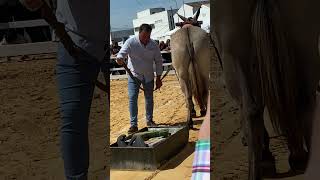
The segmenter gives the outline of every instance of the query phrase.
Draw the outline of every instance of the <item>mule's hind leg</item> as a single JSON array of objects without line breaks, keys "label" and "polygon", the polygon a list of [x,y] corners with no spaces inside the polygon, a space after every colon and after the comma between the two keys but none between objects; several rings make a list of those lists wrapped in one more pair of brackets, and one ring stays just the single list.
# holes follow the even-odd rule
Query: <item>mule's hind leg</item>
[{"label": "mule's hind leg", "polygon": [[276,174],[276,165],[275,158],[270,150],[270,142],[269,135],[265,127],[264,128],[264,142],[262,154],[262,162],[263,176],[272,176]]},{"label": "mule's hind leg", "polygon": [[[312,124],[314,105],[314,100],[310,100],[307,104],[310,104],[303,107],[299,108],[300,113],[301,111],[301,115],[299,118],[303,123],[301,128],[303,128],[303,134],[299,135],[300,134],[294,134],[288,137],[288,145],[290,152],[289,159],[289,163],[292,170],[297,171],[305,171],[309,159],[311,142]],[[304,142],[306,146],[306,150],[304,147]]]},{"label": "mule's hind leg", "polygon": [[[299,133],[291,133],[293,134],[288,134],[287,141],[288,139],[288,148],[290,152],[289,159],[289,163],[291,170],[299,172],[304,172],[306,168],[308,159],[308,154],[304,148],[304,135]],[[303,128],[305,127],[300,127]]]},{"label": "mule's hind leg", "polygon": [[191,128],[193,127],[193,123],[192,119],[193,113],[195,113],[193,101],[192,99],[191,86],[190,82],[188,78],[180,78],[183,77],[187,77],[189,76],[184,76],[180,75],[179,82],[183,93],[185,97],[187,109],[188,109],[187,121],[187,125]]},{"label": "mule's hind leg", "polygon": [[243,95],[242,98],[242,104],[243,120],[246,120],[248,124],[248,151],[249,173],[249,180],[258,180],[262,179],[262,175],[263,162],[262,164],[263,156],[263,152],[265,141],[264,143],[265,137],[265,132],[264,121],[263,117],[264,107],[262,104],[261,100],[257,95],[257,94],[252,92],[249,85],[248,80],[241,70],[239,72],[239,80],[241,84],[241,91]]},{"label": "mule's hind leg", "polygon": [[[207,110],[207,106],[205,105],[200,105],[200,113],[201,117],[204,117],[206,114]],[[205,101],[204,103],[206,103]]]},{"label": "mule's hind leg", "polygon": [[294,134],[293,134],[288,137],[288,147],[290,152],[289,159],[289,164],[292,170],[295,171],[301,172],[305,171],[307,164],[308,158],[308,154],[303,147],[303,137],[298,136]]},{"label": "mule's hind leg", "polygon": [[248,146],[248,124],[246,119],[244,119],[243,111],[242,109],[242,105],[240,105],[240,117],[239,115],[240,121],[240,128],[241,142],[243,146]]},{"label": "mule's hind leg", "polygon": [[307,105],[304,107],[305,111],[303,112],[305,112],[301,118],[301,122],[306,122],[304,123],[305,127],[303,128],[304,132],[304,139],[306,146],[308,152],[310,152],[311,146],[311,140],[312,132],[314,111],[316,106],[316,93],[313,93],[309,99],[308,104],[310,105]]},{"label": "mule's hind leg", "polygon": [[198,105],[200,105],[200,111],[201,117],[204,117],[206,115],[208,108],[207,110],[207,105],[209,93],[209,87],[208,78],[204,77],[202,77],[201,81],[203,81],[204,86],[203,84],[202,94],[201,92],[202,96],[202,103]]},{"label": "mule's hind leg", "polygon": [[[200,113],[201,117],[204,117],[206,115],[207,111],[207,105],[206,107],[207,101],[204,101],[202,105],[200,105]],[[208,97],[206,96],[205,96],[206,98]]]},{"label": "mule's hind leg", "polygon": [[248,150],[249,172],[249,180],[260,180],[262,177],[262,160],[264,136],[264,127],[263,116],[263,112],[262,108],[258,109],[256,105],[250,103],[250,104],[245,103],[244,106],[244,117],[248,122]]},{"label": "mule's hind leg", "polygon": [[[272,176],[276,173],[276,169],[275,158],[272,154],[270,150],[270,142],[269,135],[264,125],[263,142],[261,168],[263,169],[263,173],[262,176]],[[241,139],[242,143],[244,146],[248,146],[248,126],[247,119],[244,119],[242,110],[240,112],[241,133]],[[260,118],[256,120],[259,121],[264,121],[260,119],[262,117],[258,117]],[[242,106],[240,106],[241,108],[242,109]]]}]

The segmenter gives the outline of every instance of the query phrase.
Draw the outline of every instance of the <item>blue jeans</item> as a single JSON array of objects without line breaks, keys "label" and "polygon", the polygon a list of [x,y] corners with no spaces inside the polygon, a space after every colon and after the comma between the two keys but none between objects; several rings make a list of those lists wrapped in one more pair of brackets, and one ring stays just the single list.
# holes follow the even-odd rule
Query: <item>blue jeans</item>
[{"label": "blue jeans", "polygon": [[[128,80],[128,87],[129,101],[130,121],[131,126],[136,126],[137,128],[138,116],[138,106],[137,104],[139,92],[139,88],[140,84],[138,85],[129,75]],[[146,118],[147,122],[153,120],[153,105],[154,107],[153,97],[154,81],[149,82],[145,83],[145,81],[142,81],[144,90],[145,88],[144,94],[145,98],[145,102]]]},{"label": "blue jeans", "polygon": [[94,87],[93,81],[96,79],[100,70],[100,65],[97,63],[80,61],[86,57],[79,58],[79,62],[74,60],[64,48],[60,44],[58,48],[58,61],[56,66],[57,80],[60,102],[61,120],[62,118],[61,131],[61,145],[62,157],[64,161],[64,165],[65,175],[67,180],[87,180],[87,175],[89,164],[89,150],[88,129],[88,125],[91,103],[93,97]]}]

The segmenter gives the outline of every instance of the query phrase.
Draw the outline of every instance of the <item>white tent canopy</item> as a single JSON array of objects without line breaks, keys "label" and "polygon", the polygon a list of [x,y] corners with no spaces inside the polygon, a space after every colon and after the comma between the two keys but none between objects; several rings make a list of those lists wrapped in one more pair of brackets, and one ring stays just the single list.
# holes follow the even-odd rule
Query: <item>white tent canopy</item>
[{"label": "white tent canopy", "polygon": [[203,29],[208,33],[210,33],[210,24],[202,24],[201,28]]}]

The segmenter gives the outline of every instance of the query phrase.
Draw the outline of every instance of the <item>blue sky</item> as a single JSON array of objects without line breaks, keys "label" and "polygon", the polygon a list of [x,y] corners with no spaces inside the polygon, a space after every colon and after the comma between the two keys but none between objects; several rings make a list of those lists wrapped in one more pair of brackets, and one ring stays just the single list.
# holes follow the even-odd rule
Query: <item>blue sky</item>
[{"label": "blue sky", "polygon": [[[114,30],[119,30],[123,29],[132,28],[132,20],[136,17],[136,13],[139,11],[150,8],[158,7],[162,7],[168,9],[170,9],[170,5],[173,9],[177,8],[176,3],[177,1],[178,8],[180,8],[183,2],[183,0],[111,0],[110,3],[110,7],[111,29]],[[199,0],[184,0],[184,2],[192,2],[197,1]]]}]

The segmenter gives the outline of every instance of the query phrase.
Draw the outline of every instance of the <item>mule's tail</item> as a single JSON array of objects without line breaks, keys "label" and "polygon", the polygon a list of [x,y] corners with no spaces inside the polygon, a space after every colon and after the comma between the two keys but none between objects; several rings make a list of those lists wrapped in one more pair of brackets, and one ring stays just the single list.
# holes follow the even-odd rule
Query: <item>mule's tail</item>
[{"label": "mule's tail", "polygon": [[[203,105],[203,99],[202,101],[203,96],[201,88],[201,83],[204,83],[202,82],[201,81],[201,77],[199,75],[199,70],[195,61],[193,60],[192,59],[189,65],[189,75],[191,82],[191,88],[193,96],[196,102],[199,106]],[[192,46],[191,48],[193,48]],[[191,58],[193,58],[192,56]]]},{"label": "mule's tail", "polygon": [[195,52],[193,44],[190,38],[189,29],[187,29],[188,36],[188,40],[187,47],[190,58],[190,62],[188,71],[191,82],[191,88],[193,96],[195,100],[200,107],[205,106],[206,106],[205,103],[204,99],[206,95],[204,89],[204,84],[203,79],[200,74],[196,59],[195,58]]},{"label": "mule's tail", "polygon": [[296,72],[296,66],[294,56],[292,56],[292,52],[289,48],[285,33],[281,26],[280,18],[280,14],[275,0],[256,0],[256,6],[253,13],[252,20],[253,47],[255,50],[257,61],[258,72],[260,87],[264,103],[267,107],[269,111],[271,121],[275,130],[279,133],[282,133],[288,137],[293,134],[298,134],[302,129],[296,116],[297,109],[296,100],[297,93]]}]

